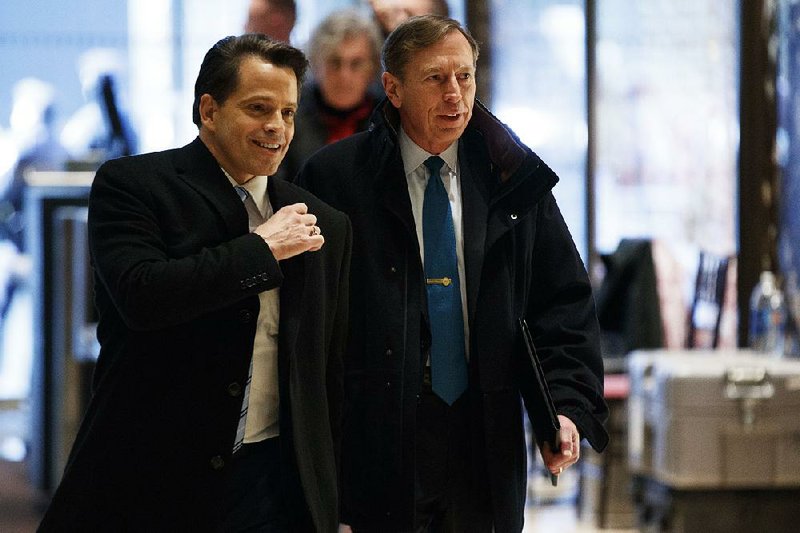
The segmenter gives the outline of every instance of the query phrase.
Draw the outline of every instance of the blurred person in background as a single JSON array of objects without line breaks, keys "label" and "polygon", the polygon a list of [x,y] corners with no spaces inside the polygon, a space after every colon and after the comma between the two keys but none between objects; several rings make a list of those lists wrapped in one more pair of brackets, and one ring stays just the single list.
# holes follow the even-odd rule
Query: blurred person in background
[{"label": "blurred person in background", "polygon": [[94,169],[107,160],[137,153],[137,139],[122,102],[120,83],[124,70],[124,61],[119,51],[105,48],[94,48],[85,52],[79,59],[79,76],[83,93],[86,103],[70,116],[62,130],[60,140],[69,153],[71,160],[82,163],[86,168]]},{"label": "blurred person in background", "polygon": [[16,150],[16,159],[12,171],[0,186],[2,197],[0,204],[0,220],[2,220],[3,237],[12,240],[19,250],[23,249],[23,227],[22,206],[25,184],[24,174],[32,170],[63,170],[69,155],[60,142],[56,131],[55,88],[50,84],[36,78],[23,78],[15,84],[12,93],[12,107],[10,117],[10,129],[7,133]]},{"label": "blurred person in background", "polygon": [[245,33],[262,33],[276,40],[288,43],[290,42],[290,36],[296,21],[296,5],[295,0],[251,0],[249,5],[247,19],[245,23]]},{"label": "blurred person in background", "polygon": [[308,49],[313,77],[303,90],[296,119],[297,129],[295,137],[281,166],[280,175],[292,179],[309,156],[323,146],[368,128],[370,114],[382,94],[374,82],[380,67],[380,51],[382,40],[379,30],[373,22],[352,10],[333,12],[321,22],[312,34]]},{"label": "blurred person in background", "polygon": [[373,12],[375,19],[378,23],[383,33],[384,39],[401,23],[410,17],[428,14],[433,14],[443,16],[450,16],[449,7],[446,0],[369,0],[369,4]]},{"label": "blurred person in background", "polygon": [[29,77],[19,80],[13,87],[9,130],[5,134],[11,160],[5,165],[12,170],[5,173],[0,184],[0,239],[3,243],[0,250],[0,320],[5,318],[16,290],[26,280],[30,270],[30,260],[26,253],[24,239],[24,222],[23,203],[26,186],[25,175],[31,171],[63,170],[69,156],[60,142],[56,131],[55,88],[50,84],[36,78]]}]

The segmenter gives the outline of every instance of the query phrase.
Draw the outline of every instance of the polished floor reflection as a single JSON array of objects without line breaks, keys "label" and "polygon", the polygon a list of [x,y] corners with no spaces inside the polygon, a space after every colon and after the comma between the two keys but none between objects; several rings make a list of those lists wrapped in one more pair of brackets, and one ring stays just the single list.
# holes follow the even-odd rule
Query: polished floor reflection
[{"label": "polished floor reflection", "polygon": [[[26,325],[30,320],[12,320],[16,316],[23,317],[30,314],[30,302],[22,292],[4,324],[0,323],[0,533],[33,533],[48,502],[48,495],[35,489],[30,483],[25,460],[25,441],[30,438],[28,431],[29,422],[24,399],[27,395],[31,366],[30,347],[32,343],[32,333]],[[578,516],[592,513],[578,513],[576,502],[579,490],[578,469],[570,469],[562,475],[558,487],[552,487],[542,472],[533,467],[529,483],[529,504],[526,514],[524,533],[555,533],[626,532],[635,530],[615,529],[597,529],[592,523],[592,517]],[[15,357],[2,357],[2,354],[13,354]],[[587,461],[592,461],[586,453]]]},{"label": "polished floor reflection", "polygon": [[[47,497],[32,487],[28,480],[25,462],[0,459],[0,533],[34,533],[47,501]],[[530,505],[526,513],[526,524],[523,533],[588,533],[592,532],[627,533],[636,530],[616,529],[598,529],[584,519],[579,518],[573,498],[569,497],[565,500],[559,499],[549,502],[535,502]],[[13,451],[15,445],[5,445]],[[564,485],[569,484],[566,478]]]},{"label": "polished floor reflection", "polygon": [[[34,533],[46,502],[46,497],[36,491],[28,482],[24,463],[0,460],[0,531],[7,533]],[[578,519],[575,506],[569,503],[555,503],[550,504],[530,506],[526,514],[526,524],[523,533],[585,533],[596,532],[621,533],[636,530],[608,529],[601,530]]]}]

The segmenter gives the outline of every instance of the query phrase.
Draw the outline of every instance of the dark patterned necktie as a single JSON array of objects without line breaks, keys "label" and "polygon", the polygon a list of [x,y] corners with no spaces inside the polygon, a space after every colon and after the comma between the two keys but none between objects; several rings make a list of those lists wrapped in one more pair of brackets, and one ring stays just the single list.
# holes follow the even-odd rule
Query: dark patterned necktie
[{"label": "dark patterned necktie", "polygon": [[[245,434],[247,413],[249,404],[250,385],[252,378],[253,364],[252,357],[244,390],[243,398],[234,446],[233,447],[233,453],[237,452],[243,444]],[[234,188],[248,211],[249,224],[252,229],[254,220],[254,214],[249,211],[253,210],[257,210],[254,201],[248,191],[244,187],[238,186]],[[248,206],[249,202],[253,206]]]}]

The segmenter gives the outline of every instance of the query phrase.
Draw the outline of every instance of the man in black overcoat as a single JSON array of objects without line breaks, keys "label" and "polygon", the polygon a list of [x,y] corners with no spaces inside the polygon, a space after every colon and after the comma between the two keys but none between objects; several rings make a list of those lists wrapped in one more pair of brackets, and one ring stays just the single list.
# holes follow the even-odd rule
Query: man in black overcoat
[{"label": "man in black overcoat", "polygon": [[143,532],[262,531],[335,531],[338,526],[337,469],[342,396],[342,358],[347,322],[351,230],[346,217],[296,186],[272,177],[292,140],[299,90],[308,63],[301,51],[261,35],[252,34],[220,40],[205,56],[195,87],[194,118],[200,136],[184,148],[109,161],[100,168],[92,186],[89,208],[90,251],[95,271],[100,351],[93,382],[93,395],[60,484],[41,525],[40,531],[139,531]]}]

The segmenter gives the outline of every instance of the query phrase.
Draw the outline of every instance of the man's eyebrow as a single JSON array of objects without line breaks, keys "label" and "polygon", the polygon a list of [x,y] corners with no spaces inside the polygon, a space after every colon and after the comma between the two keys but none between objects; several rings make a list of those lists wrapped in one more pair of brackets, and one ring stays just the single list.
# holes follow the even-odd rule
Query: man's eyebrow
[{"label": "man's eyebrow", "polygon": [[431,65],[423,68],[422,71],[423,74],[427,74],[440,72],[442,69],[440,66],[436,65]]},{"label": "man's eyebrow", "polygon": [[275,97],[270,95],[260,94],[254,94],[245,98],[242,102],[247,103],[254,101],[260,100],[265,101],[272,103],[276,101]]},{"label": "man's eyebrow", "polygon": [[275,96],[265,93],[258,93],[254,92],[249,96],[245,98],[245,101],[250,100],[266,100],[271,102],[275,102]]},{"label": "man's eyebrow", "polygon": [[[241,105],[246,105],[255,101],[264,101],[268,103],[277,105],[279,101],[276,97],[269,95],[259,94],[255,94],[248,97],[241,101]],[[286,106],[293,107],[297,107],[298,105],[297,101],[295,100],[287,102]]]},{"label": "man's eyebrow", "polygon": [[[437,73],[447,69],[441,66],[437,65],[430,65],[422,68],[422,74],[426,75],[433,73]],[[454,70],[458,71],[469,70],[475,70],[475,66],[471,64],[462,64],[456,66]]]}]

